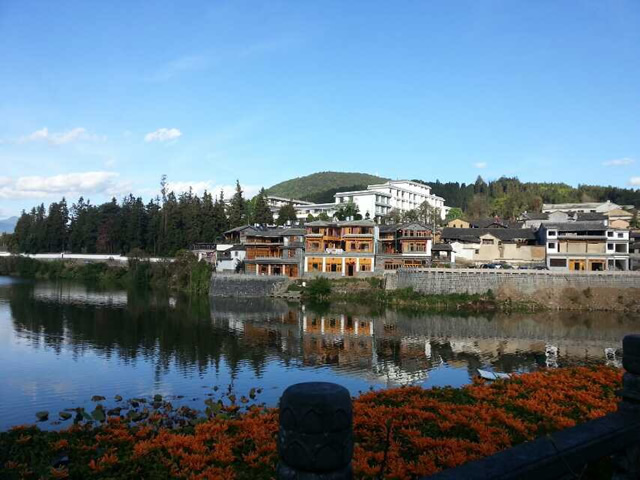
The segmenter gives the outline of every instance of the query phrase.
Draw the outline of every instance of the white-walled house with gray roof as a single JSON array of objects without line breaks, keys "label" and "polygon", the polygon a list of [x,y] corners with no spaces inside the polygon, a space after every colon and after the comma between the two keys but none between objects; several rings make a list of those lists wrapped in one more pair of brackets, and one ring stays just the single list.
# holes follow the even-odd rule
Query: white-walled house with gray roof
[{"label": "white-walled house with gray roof", "polygon": [[545,246],[547,267],[554,271],[624,271],[629,270],[629,231],[624,229],[617,229],[609,227],[603,222],[596,221],[592,222],[583,222],[549,223],[541,226],[538,232],[541,243]]}]

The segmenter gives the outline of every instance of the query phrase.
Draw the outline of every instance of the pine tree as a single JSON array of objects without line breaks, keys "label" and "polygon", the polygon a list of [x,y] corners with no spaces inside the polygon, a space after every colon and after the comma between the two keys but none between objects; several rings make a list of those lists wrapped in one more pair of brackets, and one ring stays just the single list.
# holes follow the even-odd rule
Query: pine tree
[{"label": "pine tree", "polygon": [[273,214],[270,208],[267,203],[266,198],[266,193],[263,187],[255,198],[254,207],[253,223],[259,224],[264,226],[273,224],[274,222]]},{"label": "pine tree", "polygon": [[231,200],[228,210],[228,223],[231,228],[235,228],[246,224],[248,220],[247,215],[247,207],[239,181],[236,181],[236,191]]},{"label": "pine tree", "polygon": [[218,241],[218,239],[222,237],[223,233],[229,229],[229,224],[228,219],[226,215],[226,209],[225,205],[224,194],[222,189],[219,197],[214,204],[214,217],[213,224],[214,226],[215,240]]},{"label": "pine tree", "polygon": [[277,225],[284,225],[289,222],[294,223],[297,221],[297,217],[295,209],[292,202],[289,202],[281,207],[278,212]]}]

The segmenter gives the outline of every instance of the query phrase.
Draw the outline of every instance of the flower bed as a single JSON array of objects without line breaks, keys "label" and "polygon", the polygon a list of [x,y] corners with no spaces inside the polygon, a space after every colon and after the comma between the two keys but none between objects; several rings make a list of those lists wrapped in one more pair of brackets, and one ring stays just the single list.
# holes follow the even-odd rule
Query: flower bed
[{"label": "flower bed", "polygon": [[[356,478],[367,479],[379,478],[383,467],[385,479],[409,479],[428,474],[495,453],[518,443],[604,415],[615,410],[617,402],[615,391],[621,387],[621,370],[606,367],[578,367],[536,372],[489,384],[479,382],[460,389],[410,387],[366,393],[354,400],[354,427],[356,443],[353,463]],[[129,427],[125,418],[111,417],[100,427],[77,425],[60,432],[44,432],[33,426],[22,426],[0,434],[0,478],[181,478],[204,479],[273,479],[277,456],[275,439],[278,425],[278,410],[253,406],[241,412],[237,405],[209,410],[210,418],[177,428],[166,428],[166,416],[159,412],[153,413],[141,424]]]}]

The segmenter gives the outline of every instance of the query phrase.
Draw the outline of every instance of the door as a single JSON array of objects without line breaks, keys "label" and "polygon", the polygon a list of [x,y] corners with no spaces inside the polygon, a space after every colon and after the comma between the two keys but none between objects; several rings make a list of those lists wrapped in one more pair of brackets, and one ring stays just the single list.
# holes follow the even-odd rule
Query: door
[{"label": "door", "polygon": [[584,271],[585,269],[585,261],[583,260],[570,260],[569,263],[569,267],[570,271]]},{"label": "door", "polygon": [[356,266],[352,263],[348,263],[347,266],[347,276],[351,277],[352,276],[354,275],[355,267]]}]

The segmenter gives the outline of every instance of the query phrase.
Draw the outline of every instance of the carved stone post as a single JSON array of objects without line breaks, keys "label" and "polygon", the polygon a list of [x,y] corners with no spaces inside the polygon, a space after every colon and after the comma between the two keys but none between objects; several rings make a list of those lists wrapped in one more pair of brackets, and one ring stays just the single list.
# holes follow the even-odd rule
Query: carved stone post
[{"label": "carved stone post", "polygon": [[[622,398],[618,408],[620,412],[640,416],[640,334],[626,335],[623,340],[623,366],[626,371],[623,375],[623,388],[621,394]],[[612,476],[612,480],[628,480],[640,478],[640,445],[634,445],[629,447],[623,452],[614,456],[613,460],[614,472]]]},{"label": "carved stone post", "polygon": [[348,390],[339,385],[325,382],[310,382],[292,385],[285,390],[280,400],[280,424],[278,438],[279,461],[277,475],[279,480],[351,480],[352,476],[353,435],[352,426],[352,409],[351,398]]}]

